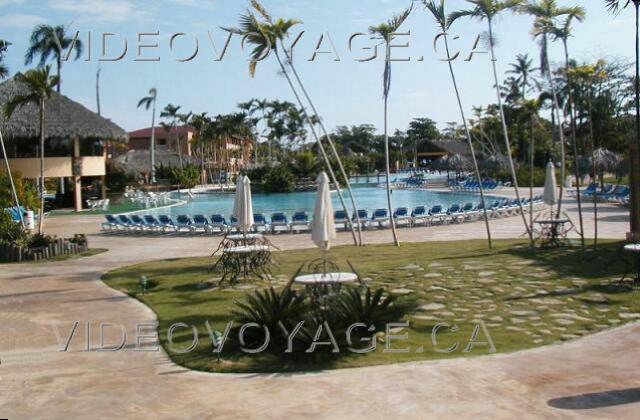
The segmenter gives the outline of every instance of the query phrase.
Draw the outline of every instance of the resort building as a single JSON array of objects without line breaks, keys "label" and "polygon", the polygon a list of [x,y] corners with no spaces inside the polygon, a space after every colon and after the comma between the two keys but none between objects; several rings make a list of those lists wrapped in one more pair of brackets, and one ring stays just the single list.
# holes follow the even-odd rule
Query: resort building
[{"label": "resort building", "polygon": [[[192,156],[192,141],[196,132],[195,128],[188,126],[179,126],[171,129],[160,126],[155,126],[155,140],[156,150],[164,150],[177,153],[180,148],[183,155]],[[128,150],[149,150],[151,145],[152,127],[148,127],[133,131],[128,133],[129,139],[128,146]]]},{"label": "resort building", "polygon": [[[128,137],[124,130],[109,120],[104,118],[65,96],[53,92],[51,98],[45,103],[45,151],[45,178],[56,178],[60,180],[58,192],[72,191],[74,208],[79,212],[83,206],[83,181],[98,178],[102,197],[106,195],[105,183],[106,167],[106,144],[110,142],[126,142]],[[10,168],[26,179],[36,179],[40,177],[40,121],[38,104],[31,103],[17,108],[9,120],[0,112],[0,131],[4,139]],[[0,109],[15,96],[28,94],[27,87],[13,78],[0,84]],[[5,168],[4,160],[0,167]]]},{"label": "resort building", "polygon": [[417,154],[419,162],[430,163],[446,155],[460,155],[464,157],[470,157],[471,155],[470,149],[468,145],[465,141],[453,140],[423,140],[419,145]]}]

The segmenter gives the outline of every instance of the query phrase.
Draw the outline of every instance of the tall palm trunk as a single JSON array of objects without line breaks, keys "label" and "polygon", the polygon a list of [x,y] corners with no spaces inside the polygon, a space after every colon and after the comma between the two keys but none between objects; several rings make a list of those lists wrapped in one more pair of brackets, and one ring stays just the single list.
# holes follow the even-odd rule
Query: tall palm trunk
[{"label": "tall palm trunk", "polygon": [[572,80],[569,73],[570,69],[568,46],[566,37],[563,41],[565,56],[565,71],[567,80],[567,84],[569,104],[569,113],[571,133],[572,138],[576,184],[576,193],[579,217],[580,234],[582,251],[585,252],[585,247],[584,226],[582,210],[582,201],[580,193],[581,186],[580,167],[579,169],[578,152],[574,107]]},{"label": "tall palm trunk", "polygon": [[338,153],[331,135],[326,128],[312,100],[293,63],[293,60],[283,41],[281,41],[282,47],[290,67],[294,76],[313,112],[315,117],[318,122],[321,129],[322,133],[327,140],[345,183],[349,195],[353,210],[357,227],[359,246],[363,246],[361,227],[361,223],[355,198],[348,176],[345,170],[341,159]]},{"label": "tall palm trunk", "polygon": [[560,106],[551,69],[549,62],[547,43],[547,34],[543,34],[542,54],[544,55],[544,62],[542,67],[545,77],[547,77],[552,95],[554,113],[557,123],[560,146],[561,162],[560,184],[558,200],[557,213],[556,218],[559,219],[561,215],[564,190],[566,165],[565,145],[563,121],[560,116]]},{"label": "tall palm trunk", "polygon": [[[341,191],[340,186],[337,180],[329,159],[327,155],[324,147],[315,129],[313,122],[309,116],[303,103],[283,62],[282,61],[277,48],[275,48],[274,52],[280,67],[290,87],[303,114],[313,136],[317,144],[328,171],[331,181],[335,184],[340,202],[343,209],[348,216],[349,213]],[[352,223],[350,227],[355,246],[359,245],[353,225]]]},{"label": "tall palm trunk", "polygon": [[9,159],[6,150],[3,137],[0,130],[0,147],[1,145],[3,159],[5,163],[8,178],[9,178],[11,189],[15,204],[17,209],[21,224],[24,229],[24,221],[22,212],[20,210],[20,205],[15,186],[12,173],[10,168]]},{"label": "tall palm trunk", "polygon": [[[597,191],[597,179],[595,157],[595,141],[593,125],[592,102],[593,88],[590,82],[589,91],[588,103],[589,121],[589,127],[591,147],[591,155],[593,179],[592,181],[593,182]],[[597,249],[598,241],[598,208],[597,195],[594,190],[593,198],[594,216],[594,251],[598,250]]]},{"label": "tall palm trunk", "polygon": [[41,98],[40,103],[40,201],[39,218],[38,233],[42,234],[44,227],[44,213],[45,191],[45,156],[44,158],[45,150],[44,148],[45,144],[45,122],[44,118],[45,114],[45,100]]},{"label": "tall palm trunk", "polygon": [[500,91],[500,85],[498,79],[498,74],[496,64],[497,60],[495,54],[493,32],[492,20],[488,18],[489,38],[489,42],[494,80],[497,98],[506,148],[515,193],[520,213],[532,247],[534,246],[534,241],[533,234],[527,222],[526,218],[520,197],[519,187],[514,163],[511,148],[505,114]]},{"label": "tall palm trunk", "polygon": [[[529,227],[531,232],[533,232],[533,215],[534,211],[533,200],[534,178],[535,149],[534,144],[535,140],[534,135],[534,131],[535,115],[532,114],[530,122],[530,182],[529,195],[530,193],[529,202]],[[535,251],[535,247],[531,248]]]},{"label": "tall palm trunk", "polygon": [[57,78],[58,76],[56,91],[57,89],[57,93],[61,94],[61,82],[62,84],[61,74],[62,60],[59,54],[56,58],[57,70]]},{"label": "tall palm trunk", "polygon": [[393,217],[393,210],[391,193],[390,172],[389,138],[388,131],[388,103],[390,76],[390,40],[386,38],[386,47],[385,64],[386,68],[385,72],[384,107],[384,136],[385,158],[386,184],[386,189],[388,209],[393,239],[396,246],[400,246],[396,230],[395,221]]},{"label": "tall palm trunk", "polygon": [[452,81],[465,131],[473,162],[475,174],[479,184],[481,201],[483,208],[483,213],[486,229],[489,249],[492,249],[492,240],[486,203],[485,200],[485,194],[478,163],[476,157],[473,143],[471,135],[465,115],[455,75],[448,45],[447,35],[444,36],[445,42],[445,47],[447,56],[447,60]]},{"label": "tall palm trunk", "polygon": [[173,122],[173,123],[175,131],[177,147],[179,160],[179,164],[181,169],[184,169],[183,164],[182,151],[179,132],[177,122],[175,118]]},{"label": "tall palm trunk", "polygon": [[[636,179],[637,172],[635,166],[640,164],[638,154],[639,152],[637,148],[634,153],[630,153],[630,180],[631,192],[630,207],[631,231],[636,236],[635,240],[638,240],[638,235],[640,235],[640,179]],[[635,34],[636,38],[635,65],[635,96],[636,118],[635,122],[636,130],[636,147],[640,147],[640,25],[640,0],[633,0],[635,8]]]},{"label": "tall palm trunk", "polygon": [[153,101],[152,112],[151,137],[150,141],[151,173],[151,183],[154,184],[156,183],[156,172],[155,149],[155,128],[156,106],[156,97]]}]

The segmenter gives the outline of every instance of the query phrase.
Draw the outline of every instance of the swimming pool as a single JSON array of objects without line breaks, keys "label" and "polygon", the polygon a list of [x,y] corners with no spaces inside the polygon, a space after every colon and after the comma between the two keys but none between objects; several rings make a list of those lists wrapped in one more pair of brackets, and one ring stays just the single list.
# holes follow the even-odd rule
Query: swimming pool
[{"label": "swimming pool", "polygon": [[[443,192],[420,190],[407,190],[395,189],[393,193],[393,207],[407,207],[411,210],[417,206],[423,205],[430,209],[433,205],[442,205],[446,210],[450,205],[470,202],[475,205],[480,203],[480,198],[478,194],[458,192]],[[209,215],[216,214],[230,215],[232,211],[234,195],[230,193],[212,193],[208,194],[198,194],[191,197],[181,194],[180,199],[188,202],[184,205],[147,211],[155,215],[165,214],[175,216],[183,214],[193,215],[198,214]],[[297,211],[305,211],[311,214],[314,208],[316,196],[316,191],[311,192],[305,192],[274,194],[253,194],[253,208],[255,213],[264,213],[270,216],[272,212],[281,211],[290,215]],[[386,189],[378,187],[363,187],[353,189],[359,209],[367,209],[370,213],[379,208],[386,208]],[[337,193],[332,193],[334,210],[342,209]],[[351,213],[351,206],[347,191],[342,192]],[[496,197],[487,197],[487,201],[496,199]]]}]

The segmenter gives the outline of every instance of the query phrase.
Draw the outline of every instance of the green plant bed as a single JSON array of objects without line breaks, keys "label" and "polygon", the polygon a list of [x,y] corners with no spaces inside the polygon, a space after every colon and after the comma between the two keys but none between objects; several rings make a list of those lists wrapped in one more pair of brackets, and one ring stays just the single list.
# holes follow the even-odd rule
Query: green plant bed
[{"label": "green plant bed", "polygon": [[[408,334],[408,340],[393,338],[390,346],[394,349],[409,348],[409,352],[396,353],[385,352],[385,333],[379,334],[376,351],[365,354],[354,354],[341,347],[341,354],[321,357],[288,357],[279,352],[247,354],[238,351],[237,345],[226,343],[219,361],[214,351],[206,325],[207,320],[212,330],[224,331],[227,323],[237,319],[232,313],[238,309],[237,302],[245,302],[248,293],[273,287],[277,291],[281,290],[303,262],[318,258],[319,250],[302,250],[273,253],[277,262],[272,281],[249,279],[234,288],[202,288],[202,282],[215,282],[208,270],[213,261],[207,258],[197,258],[154,261],[112,271],[102,278],[108,285],[138,299],[150,307],[158,315],[160,342],[175,362],[190,369],[213,372],[267,372],[302,371],[363,366],[455,357],[481,356],[491,353],[488,345],[477,344],[465,353],[476,325],[482,320],[497,352],[510,352],[569,340],[617,326],[640,318],[640,300],[631,288],[612,285],[627,270],[627,263],[619,257],[619,243],[602,243],[597,255],[582,256],[578,248],[541,251],[533,257],[524,242],[495,240],[496,248],[489,252],[484,241],[434,243],[403,244],[401,248],[385,245],[372,245],[364,248],[340,247],[331,250],[330,257],[344,269],[348,259],[374,290],[381,287],[395,295],[397,303],[413,302],[413,310],[398,320],[410,322],[408,328],[392,331],[397,335]],[[199,342],[194,351],[184,354],[178,353],[191,345],[193,338],[191,329],[179,328],[174,331],[172,347],[167,340],[169,326],[180,322],[197,327]],[[137,283],[143,274],[156,286],[142,294]],[[437,345],[432,344],[433,327],[440,322],[447,323],[436,333]],[[476,340],[487,342],[486,333],[480,328]],[[354,347],[363,348],[369,345],[356,340]],[[451,352],[440,352],[451,347]]]}]

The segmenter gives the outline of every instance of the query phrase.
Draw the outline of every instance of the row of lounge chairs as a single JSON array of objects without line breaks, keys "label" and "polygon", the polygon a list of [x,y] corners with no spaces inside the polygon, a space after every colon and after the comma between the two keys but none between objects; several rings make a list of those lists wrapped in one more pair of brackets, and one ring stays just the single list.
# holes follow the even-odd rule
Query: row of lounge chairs
[{"label": "row of lounge chairs", "polygon": [[474,180],[468,180],[463,183],[452,184],[449,188],[453,191],[476,192],[480,191],[480,185],[482,185],[484,191],[488,191],[495,190],[499,185],[498,181],[492,180],[486,180],[482,181],[482,184]]},{"label": "row of lounge chairs", "polygon": [[[624,185],[605,185],[604,189],[599,191],[596,184],[593,183],[580,192],[581,196],[592,198],[594,197],[600,200],[624,204],[629,204],[630,188]],[[572,195],[576,195],[574,191]]]},{"label": "row of lounge chairs", "polygon": [[[390,217],[387,209],[377,209],[370,215],[367,210],[358,210],[358,217],[348,214],[342,210],[335,211],[334,220],[337,229],[348,229],[359,221],[362,229],[389,227],[392,217],[398,227],[424,226],[475,221],[483,216],[484,210],[481,204],[475,206],[471,203],[455,204],[446,209],[438,204],[430,209],[420,205],[411,211],[405,207],[397,208]],[[178,232],[220,234],[238,231],[238,221],[232,216],[228,221],[222,214],[215,214],[209,217],[202,215],[180,215],[175,218],[165,215],[126,215],[106,215],[102,228],[105,232]],[[272,213],[270,221],[262,212],[254,214],[253,231],[269,233],[297,233],[310,231],[311,225],[307,212],[297,212],[290,218],[283,212]],[[517,200],[497,200],[486,208],[491,218],[500,218],[519,214],[520,207]],[[523,198],[522,205],[525,212],[530,210],[530,201]],[[535,208],[542,204],[542,197],[534,197]]]}]

